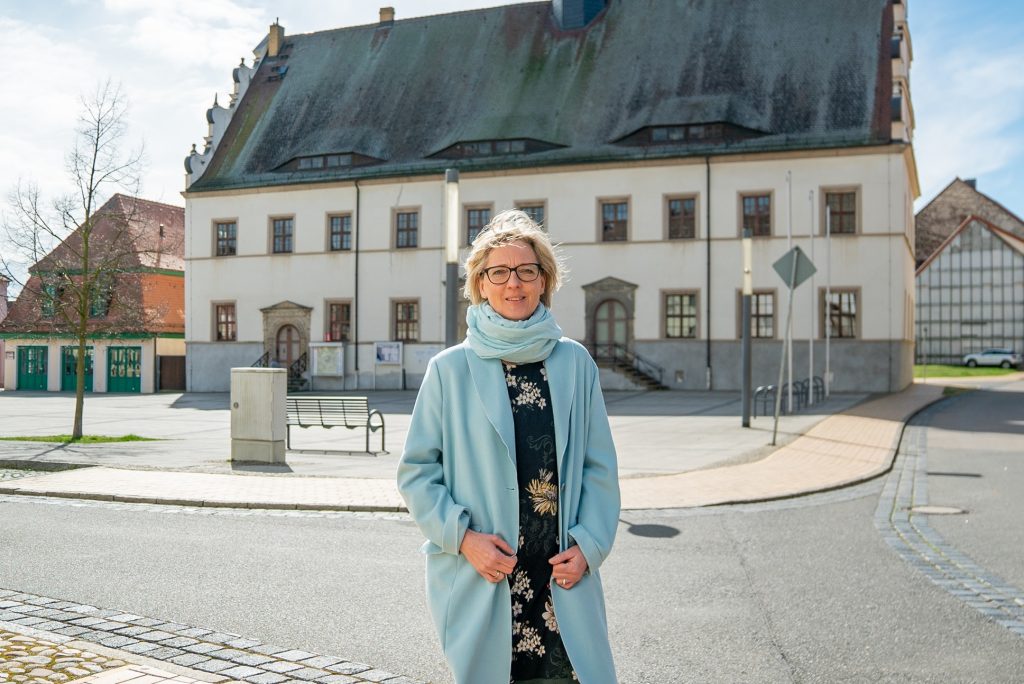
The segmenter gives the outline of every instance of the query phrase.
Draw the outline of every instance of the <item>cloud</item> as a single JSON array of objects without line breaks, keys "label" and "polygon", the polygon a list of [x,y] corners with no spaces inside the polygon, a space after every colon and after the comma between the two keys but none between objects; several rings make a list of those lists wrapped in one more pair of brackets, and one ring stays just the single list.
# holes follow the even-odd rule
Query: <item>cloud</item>
[{"label": "cloud", "polygon": [[[957,176],[972,177],[1008,171],[1024,154],[1024,49],[1018,43],[999,40],[988,27],[972,32],[968,29],[955,36],[930,23],[935,34],[929,36],[928,48],[916,54],[911,75],[911,94],[918,122],[914,143],[921,180],[922,196],[918,201],[918,209]],[[996,52],[992,48],[996,43],[1001,47]]]}]

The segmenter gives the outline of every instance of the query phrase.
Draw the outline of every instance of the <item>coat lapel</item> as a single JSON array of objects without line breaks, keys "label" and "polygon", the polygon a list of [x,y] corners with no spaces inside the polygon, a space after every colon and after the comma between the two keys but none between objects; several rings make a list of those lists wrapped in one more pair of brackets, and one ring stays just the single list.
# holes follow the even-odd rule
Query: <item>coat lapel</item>
[{"label": "coat lapel", "polygon": [[509,397],[501,362],[496,359],[482,359],[467,347],[465,352],[475,387],[485,414],[507,448],[509,457],[515,465],[515,434]]},{"label": "coat lapel", "polygon": [[568,440],[572,404],[576,385],[573,354],[568,344],[558,343],[545,363],[552,402],[552,409],[555,428],[555,440],[558,469],[561,477],[564,472],[563,462]]}]

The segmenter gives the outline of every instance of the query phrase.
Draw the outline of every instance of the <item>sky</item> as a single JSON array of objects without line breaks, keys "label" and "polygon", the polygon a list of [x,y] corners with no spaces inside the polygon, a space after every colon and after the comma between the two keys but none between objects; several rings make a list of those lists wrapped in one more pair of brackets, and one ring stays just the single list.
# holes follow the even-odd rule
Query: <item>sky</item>
[{"label": "sky", "polygon": [[[70,191],[63,158],[71,146],[82,97],[107,79],[120,84],[129,100],[127,146],[144,146],[146,163],[141,197],[183,206],[184,158],[194,143],[201,150],[207,130],[205,114],[216,96],[225,105],[232,89],[231,71],[243,57],[251,65],[252,51],[277,17],[288,35],[377,22],[380,4],[395,5],[397,19],[505,4],[497,0],[278,0],[0,0],[0,35],[4,36],[5,95],[0,101],[0,211],[6,211],[6,197],[19,180],[36,182],[47,197]],[[922,194],[914,208],[919,209],[955,177],[978,179],[978,189],[1024,217],[1024,13],[1024,2],[1010,0],[971,3],[960,0],[907,0],[913,55],[910,90],[917,123],[914,142]]]}]

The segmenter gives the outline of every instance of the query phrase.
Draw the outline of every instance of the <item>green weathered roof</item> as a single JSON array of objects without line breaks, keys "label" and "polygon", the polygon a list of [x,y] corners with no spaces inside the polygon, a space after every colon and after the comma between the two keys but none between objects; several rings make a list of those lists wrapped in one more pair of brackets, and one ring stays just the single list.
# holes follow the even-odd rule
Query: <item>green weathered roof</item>
[{"label": "green weathered roof", "polygon": [[[583,30],[563,31],[556,26],[549,1],[395,21],[391,26],[368,25],[286,37],[281,57],[263,59],[204,175],[190,187],[191,191],[298,183],[335,179],[439,172],[448,167],[475,169],[746,151],[853,146],[889,142],[891,78],[889,45],[893,25],[888,0],[610,0],[607,9]],[[726,122],[765,134],[732,143],[638,147],[613,143],[647,125]],[[546,152],[456,161],[429,157],[459,141],[530,138],[563,146]],[[351,152],[384,160],[378,164],[311,171],[273,171],[296,156]]]}]

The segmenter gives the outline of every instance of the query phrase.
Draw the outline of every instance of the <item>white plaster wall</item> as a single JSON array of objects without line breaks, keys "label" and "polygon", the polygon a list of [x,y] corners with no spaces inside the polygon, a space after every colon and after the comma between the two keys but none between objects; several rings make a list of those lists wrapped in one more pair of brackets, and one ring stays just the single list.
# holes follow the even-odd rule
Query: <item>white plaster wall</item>
[{"label": "white plaster wall", "polygon": [[[821,220],[821,188],[835,186],[859,186],[860,234],[834,237],[831,242],[831,285],[860,288],[860,327],[862,340],[906,339],[908,326],[907,296],[913,297],[911,192],[902,155],[895,150],[885,154],[836,154],[775,159],[737,157],[711,163],[712,340],[736,340],[738,293],[741,283],[739,193],[765,190],[773,192],[773,237],[754,239],[754,288],[776,289],[776,328],[780,338],[785,314],[785,287],[770,265],[787,251],[790,196],[787,172],[791,172],[793,241],[810,255],[812,230],[819,275],[796,291],[793,326],[799,339],[818,334],[819,293],[825,286],[826,255]],[[707,201],[705,164],[691,161],[659,166],[563,171],[530,175],[461,175],[460,202],[464,205],[491,204],[496,212],[526,201],[545,201],[547,229],[565,254],[570,278],[555,298],[555,312],[567,336],[586,338],[583,286],[611,275],[637,285],[634,336],[637,341],[660,339],[662,290],[699,290],[701,338],[707,337],[706,235]],[[213,336],[212,301],[236,301],[239,342],[259,342],[263,337],[261,308],[287,299],[313,308],[311,339],[323,339],[327,299],[355,299],[354,254],[325,252],[328,213],[351,212],[355,229],[356,188],[351,184],[317,188],[189,197],[186,204],[187,242],[187,340],[210,341]],[[360,185],[358,323],[360,349],[347,355],[351,370],[357,358],[362,372],[372,370],[372,341],[391,339],[391,300],[402,298],[420,298],[421,342],[436,345],[444,339],[442,177],[414,181]],[[697,194],[697,240],[664,240],[664,197],[671,194]],[[598,198],[628,198],[630,205],[629,241],[622,243],[599,243]],[[392,250],[392,213],[397,207],[420,209],[419,249]],[[270,256],[270,216],[295,216],[295,254]],[[238,256],[213,258],[212,223],[220,218],[238,220]]]}]

